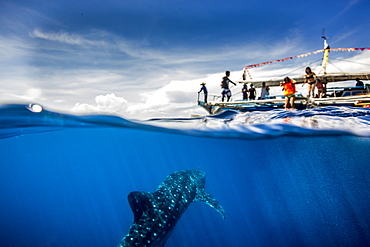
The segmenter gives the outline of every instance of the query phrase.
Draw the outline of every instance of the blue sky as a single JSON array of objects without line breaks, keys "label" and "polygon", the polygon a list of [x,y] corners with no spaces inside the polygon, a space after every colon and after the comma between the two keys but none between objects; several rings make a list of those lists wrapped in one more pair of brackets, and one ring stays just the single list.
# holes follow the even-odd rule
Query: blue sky
[{"label": "blue sky", "polygon": [[[130,1],[12,1],[0,2],[0,102],[37,102],[50,109],[62,111],[102,111],[120,114],[129,118],[144,118],[166,116],[188,116],[196,111],[196,95],[200,81],[205,81],[215,94],[219,93],[219,82],[225,70],[232,71],[232,79],[238,80],[245,65],[283,58],[322,49],[321,31],[325,27],[331,48],[370,47],[370,0],[292,1],[236,1],[202,0],[192,1],[174,0],[148,1],[144,0]],[[351,54],[367,61],[368,51],[361,54]],[[285,65],[261,69],[266,73]],[[298,66],[299,60],[288,66]]]}]

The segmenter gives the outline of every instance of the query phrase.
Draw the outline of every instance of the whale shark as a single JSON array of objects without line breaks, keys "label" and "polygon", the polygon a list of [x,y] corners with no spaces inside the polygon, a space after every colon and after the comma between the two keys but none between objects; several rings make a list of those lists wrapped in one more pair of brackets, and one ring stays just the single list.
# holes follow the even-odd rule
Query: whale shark
[{"label": "whale shark", "polygon": [[225,219],[225,211],[215,198],[205,191],[205,172],[198,170],[181,170],[171,174],[160,184],[155,192],[140,192],[136,191],[132,192],[128,195],[128,200],[134,215],[134,221],[127,234],[119,243],[118,247],[136,246],[145,247],[163,247],[171,234],[176,224],[182,215],[193,201],[200,201],[205,203],[213,208]]}]

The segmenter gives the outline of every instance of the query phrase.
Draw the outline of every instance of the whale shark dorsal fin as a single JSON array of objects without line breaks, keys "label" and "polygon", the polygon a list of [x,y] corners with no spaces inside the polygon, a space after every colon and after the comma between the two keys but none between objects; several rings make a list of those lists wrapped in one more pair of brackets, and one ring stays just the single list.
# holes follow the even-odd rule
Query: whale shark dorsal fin
[{"label": "whale shark dorsal fin", "polygon": [[133,191],[135,192],[131,192],[128,196],[128,200],[131,208],[134,215],[134,223],[138,223],[137,222],[141,217],[145,211],[152,207],[152,202],[151,204],[152,198],[153,198],[151,193],[149,192],[145,192]]},{"label": "whale shark dorsal fin", "polygon": [[217,200],[207,192],[206,192],[204,188],[202,188],[197,190],[197,193],[194,199],[194,201],[200,201],[205,203],[213,208],[225,219],[225,212],[223,208]]}]

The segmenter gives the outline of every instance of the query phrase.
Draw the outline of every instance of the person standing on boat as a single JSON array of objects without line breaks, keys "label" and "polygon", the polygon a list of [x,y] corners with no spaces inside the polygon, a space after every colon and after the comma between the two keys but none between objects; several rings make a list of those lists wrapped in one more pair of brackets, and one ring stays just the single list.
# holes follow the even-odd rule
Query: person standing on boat
[{"label": "person standing on boat", "polygon": [[305,75],[304,84],[302,85],[303,87],[305,83],[308,83],[308,93],[307,97],[309,98],[311,95],[311,93],[313,98],[314,96],[314,92],[316,80],[316,74],[313,72],[312,71],[310,67],[307,67],[305,70],[306,74]]},{"label": "person standing on boat", "polygon": [[203,90],[204,98],[204,103],[207,103],[208,90],[207,89],[204,82],[203,81],[200,85],[202,86],[199,92],[198,93],[198,94],[202,92]]},{"label": "person standing on boat", "polygon": [[296,90],[295,85],[296,81],[288,77],[285,77],[283,82],[280,83],[280,86],[283,86],[284,95],[285,97],[285,106],[284,104],[285,109],[287,109],[292,108],[290,109],[295,109],[294,100],[295,102],[295,94]]},{"label": "person standing on boat", "polygon": [[364,82],[362,81],[358,78],[354,79],[356,80],[356,85],[354,86],[359,87],[364,87]]},{"label": "person standing on boat", "polygon": [[261,99],[265,99],[268,98],[269,94],[269,90],[271,89],[267,86],[266,87],[266,82],[262,82],[261,95]]},{"label": "person standing on boat", "polygon": [[256,91],[254,87],[253,88],[253,84],[250,84],[249,95],[249,99],[251,100],[255,100],[256,96]]},{"label": "person standing on boat", "polygon": [[226,74],[223,78],[221,84],[222,92],[221,90],[222,98],[222,102],[224,102],[225,95],[227,97],[227,101],[228,103],[230,99],[232,94],[229,88],[229,83],[231,83],[235,85],[236,87],[236,83],[232,82],[229,78],[230,74],[230,71],[226,71],[225,74]]},{"label": "person standing on boat", "polygon": [[316,81],[316,86],[318,90],[318,97],[321,98],[324,96],[325,90],[324,83],[318,78]]},{"label": "person standing on boat", "polygon": [[243,99],[244,100],[248,100],[248,90],[247,83],[245,83],[242,89]]}]

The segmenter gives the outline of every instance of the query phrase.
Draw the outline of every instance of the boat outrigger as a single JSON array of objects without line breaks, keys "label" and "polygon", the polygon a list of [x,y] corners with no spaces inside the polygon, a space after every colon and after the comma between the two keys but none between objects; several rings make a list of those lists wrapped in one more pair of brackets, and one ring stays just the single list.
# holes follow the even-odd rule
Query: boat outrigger
[{"label": "boat outrigger", "polygon": [[[265,82],[266,86],[273,87],[279,86],[283,79],[258,81],[253,81],[250,75],[249,69],[255,67],[276,62],[285,61],[297,57],[305,56],[322,52],[324,53],[321,65],[323,73],[317,75],[316,79],[320,79],[325,84],[325,92],[323,97],[319,98],[312,98],[304,97],[301,93],[296,93],[295,104],[295,109],[303,109],[327,106],[369,107],[370,107],[370,78],[370,73],[327,73],[326,68],[329,58],[329,51],[339,51],[370,50],[370,48],[340,48],[332,49],[328,46],[327,41],[324,35],[324,49],[320,50],[314,52],[258,64],[250,65],[244,67],[243,80],[239,81],[240,84],[252,83],[256,89],[262,87],[262,82]],[[235,110],[243,112],[254,111],[263,111],[284,108],[285,98],[283,95],[274,95],[264,99],[252,100],[240,100],[229,102],[219,102],[219,97],[214,97],[213,101],[208,103],[201,101],[198,93],[198,105],[207,110],[209,114],[216,114],[226,110]],[[327,83],[351,81],[352,80],[363,80],[367,81],[363,86],[345,87],[326,87]],[[300,84],[304,83],[305,76],[292,77],[296,82],[296,84]],[[250,80],[246,80],[246,74],[250,76]]]}]

